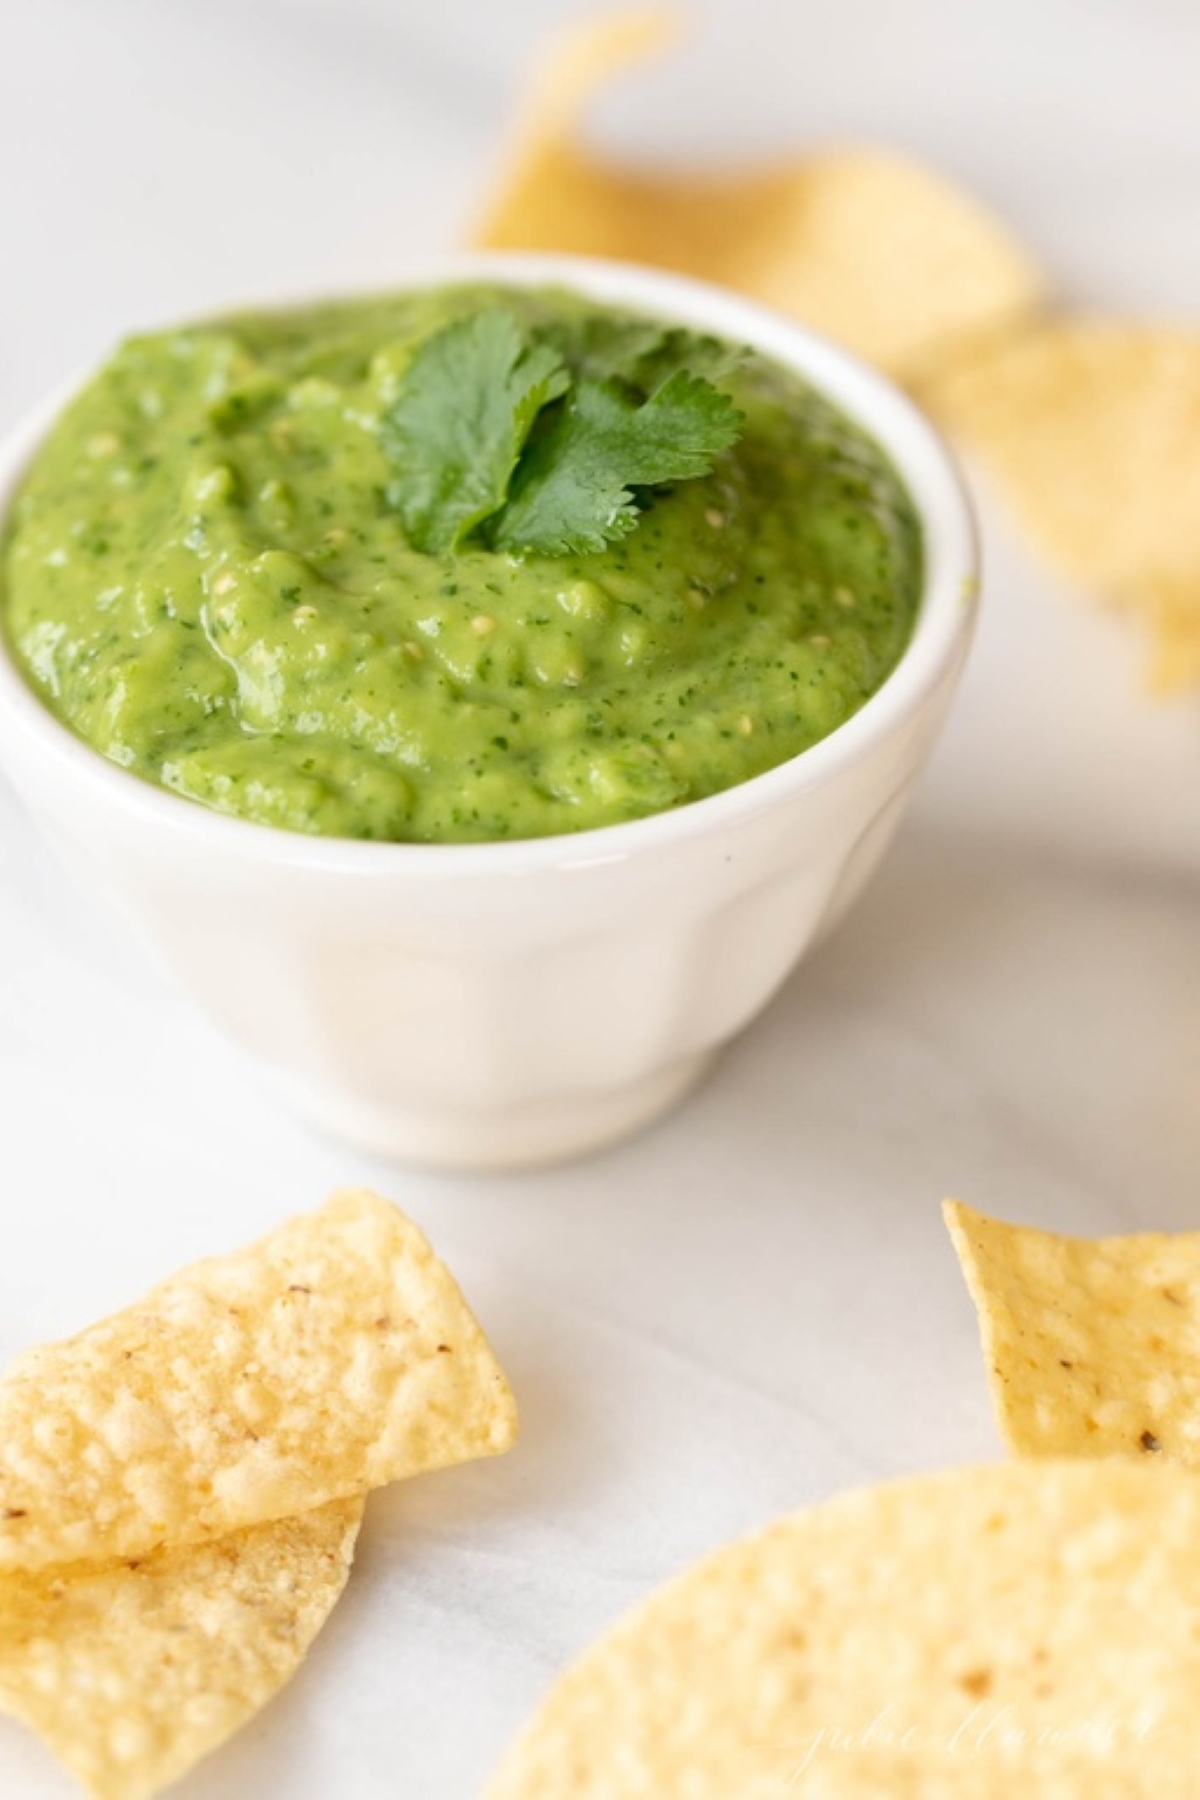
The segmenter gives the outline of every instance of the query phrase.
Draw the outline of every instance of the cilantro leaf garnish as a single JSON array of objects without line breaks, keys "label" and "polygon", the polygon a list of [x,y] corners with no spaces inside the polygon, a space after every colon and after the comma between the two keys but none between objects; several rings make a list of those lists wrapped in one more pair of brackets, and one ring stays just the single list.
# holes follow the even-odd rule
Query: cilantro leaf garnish
[{"label": "cilantro leaf garnish", "polygon": [[645,397],[679,369],[715,382],[732,371],[746,357],[743,347],[685,328],[651,320],[587,314],[537,325],[535,336],[555,349],[577,379],[618,380],[638,390]]},{"label": "cilantro leaf garnish", "polygon": [[495,304],[452,322],[416,347],[397,398],[381,423],[382,442],[396,473],[387,491],[415,548],[435,555],[453,552],[476,531],[493,547],[518,553],[564,554],[594,551],[634,530],[654,488],[706,474],[739,434],[743,416],[708,376],[725,374],[741,354],[714,339],[653,322],[595,315],[523,330],[511,310]]},{"label": "cilantro leaf garnish", "polygon": [[451,323],[418,346],[406,371],[400,395],[383,422],[383,442],[400,475],[390,491],[413,545],[424,552],[442,553],[456,549],[464,537],[503,504],[511,474],[540,408],[564,392],[570,378],[554,349],[527,342],[515,317],[503,307],[492,307]]},{"label": "cilantro leaf garnish", "polygon": [[536,330],[538,339],[555,349],[577,379],[634,379],[646,360],[658,352],[666,341],[672,328],[653,320],[584,313],[538,323]]},{"label": "cilantro leaf garnish", "polygon": [[714,455],[737,440],[742,418],[730,398],[705,380],[678,371],[641,404],[628,398],[614,382],[582,381],[574,388],[548,430],[531,443],[515,474],[510,496],[490,534],[496,547],[553,554],[594,551],[634,530],[639,520],[635,489],[701,476],[711,469]]}]

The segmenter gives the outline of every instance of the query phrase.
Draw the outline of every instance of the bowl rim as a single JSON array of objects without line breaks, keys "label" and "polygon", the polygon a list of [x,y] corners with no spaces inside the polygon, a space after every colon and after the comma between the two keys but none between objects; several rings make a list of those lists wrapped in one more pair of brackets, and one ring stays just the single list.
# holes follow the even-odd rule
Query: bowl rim
[{"label": "bowl rim", "polygon": [[[934,692],[944,672],[967,654],[980,594],[978,532],[965,483],[951,451],[929,420],[891,380],[839,345],[797,321],[729,290],[679,274],[618,261],[532,252],[463,252],[406,264],[385,288],[335,287],[235,301],[199,316],[212,319],[235,311],[290,308],[425,287],[490,280],[513,286],[562,286],[599,301],[659,314],[750,345],[804,377],[872,436],[891,460],[915,506],[923,536],[923,585],[912,635],[893,670],[855,713],[818,742],[763,773],[695,801],[629,821],[536,838],[437,843],[320,837],[242,819],[186,798],[112,762],[59,721],[27,683],[0,627],[0,738],[6,713],[52,759],[59,773],[94,793],[96,800],[177,837],[205,840],[212,849],[288,870],[419,879],[479,878],[622,861],[748,821],[821,785],[866,758]],[[61,387],[0,440],[0,531],[27,464],[77,383]]]}]

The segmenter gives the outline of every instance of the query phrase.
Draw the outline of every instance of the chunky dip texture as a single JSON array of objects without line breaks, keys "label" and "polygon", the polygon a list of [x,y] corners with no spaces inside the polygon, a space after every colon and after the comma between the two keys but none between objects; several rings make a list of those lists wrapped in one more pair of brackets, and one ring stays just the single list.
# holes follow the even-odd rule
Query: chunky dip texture
[{"label": "chunky dip texture", "polygon": [[405,524],[405,471],[388,426],[417,347],[448,322],[500,304],[527,330],[649,343],[670,330],[560,293],[469,286],[225,319],[128,341],[65,411],[38,453],[7,523],[0,580],[7,634],[28,680],[58,717],[106,757],[195,801],[265,824],[334,837],[440,842],[526,838],[596,827],[661,811],[732,786],[804,750],[849,718],[892,670],[910,635],[922,577],[920,531],[904,488],[875,443],[801,381],[752,352],[705,353],[716,383],[743,415],[738,441],[715,456],[709,473],[634,494],[637,527],[599,549],[550,554],[507,548],[470,533],[453,549],[417,549]]}]

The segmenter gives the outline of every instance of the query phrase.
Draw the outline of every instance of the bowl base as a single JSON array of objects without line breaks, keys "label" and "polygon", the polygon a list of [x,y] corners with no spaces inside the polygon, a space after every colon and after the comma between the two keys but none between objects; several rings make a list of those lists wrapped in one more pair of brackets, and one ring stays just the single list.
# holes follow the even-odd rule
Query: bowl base
[{"label": "bowl base", "polygon": [[412,1111],[369,1103],[329,1088],[316,1088],[271,1074],[274,1085],[310,1124],[368,1154],[434,1168],[471,1172],[497,1172],[553,1164],[589,1154],[629,1136],[668,1110],[700,1082],[720,1052],[709,1050],[677,1060],[650,1077],[621,1088],[587,1096],[560,1096],[483,1111]]}]

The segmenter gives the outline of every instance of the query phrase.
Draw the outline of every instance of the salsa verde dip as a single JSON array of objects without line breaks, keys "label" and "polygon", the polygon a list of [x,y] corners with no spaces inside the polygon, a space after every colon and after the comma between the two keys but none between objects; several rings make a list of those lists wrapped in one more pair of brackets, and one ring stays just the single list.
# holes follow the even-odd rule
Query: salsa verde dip
[{"label": "salsa verde dip", "polygon": [[332,837],[437,842],[530,838],[617,823],[677,806],[737,784],[805,750],[853,714],[894,668],[912,630],[921,584],[921,532],[904,487],[877,444],[804,382],[751,350],[695,339],[696,355],[742,416],[739,436],[704,475],[636,491],[637,527],[602,548],[549,554],[498,548],[477,533],[450,549],[418,549],[404,523],[404,478],[386,425],[419,347],[450,322],[502,305],[526,331],[575,345],[655,343],[673,328],[556,291],[470,285],[222,319],[128,341],[68,407],[41,446],[10,514],[0,562],[0,597],[7,634],[27,679],[61,721],[113,762],[196,801],[261,823]]}]

